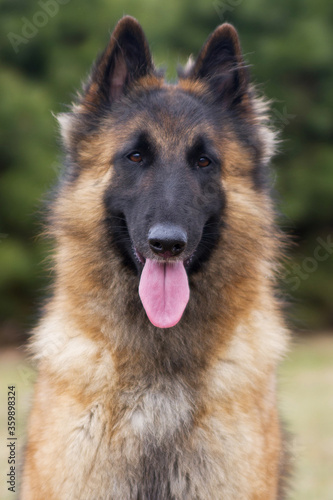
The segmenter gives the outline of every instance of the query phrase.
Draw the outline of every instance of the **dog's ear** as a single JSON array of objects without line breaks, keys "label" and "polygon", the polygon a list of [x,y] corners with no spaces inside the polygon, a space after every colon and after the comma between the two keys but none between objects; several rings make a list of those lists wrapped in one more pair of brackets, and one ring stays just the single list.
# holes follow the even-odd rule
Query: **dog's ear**
[{"label": "dog's ear", "polygon": [[187,74],[189,78],[206,80],[217,97],[230,105],[242,102],[248,90],[248,72],[244,65],[239,39],[236,29],[228,23],[224,23],[215,29],[203,46],[196,60]]},{"label": "dog's ear", "polygon": [[111,103],[125,93],[128,87],[133,81],[154,71],[152,60],[148,44],[141,26],[136,19],[130,16],[124,16],[117,24],[111,36],[108,46],[95,64],[91,75],[85,90],[84,103],[89,106],[89,104],[96,106],[102,102],[107,102]]}]

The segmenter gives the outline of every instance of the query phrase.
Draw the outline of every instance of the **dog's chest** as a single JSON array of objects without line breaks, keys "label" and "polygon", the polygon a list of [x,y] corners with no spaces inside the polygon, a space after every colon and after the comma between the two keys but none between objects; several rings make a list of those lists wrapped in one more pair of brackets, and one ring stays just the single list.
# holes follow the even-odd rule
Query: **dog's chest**
[{"label": "dog's chest", "polygon": [[159,444],[176,436],[177,435],[187,431],[191,425],[193,413],[193,403],[191,395],[176,381],[173,385],[165,385],[162,387],[156,387],[143,391],[134,398],[125,396],[127,411],[126,410],[124,421],[119,423],[127,428],[127,432],[131,434],[144,443],[147,440],[151,443]]}]

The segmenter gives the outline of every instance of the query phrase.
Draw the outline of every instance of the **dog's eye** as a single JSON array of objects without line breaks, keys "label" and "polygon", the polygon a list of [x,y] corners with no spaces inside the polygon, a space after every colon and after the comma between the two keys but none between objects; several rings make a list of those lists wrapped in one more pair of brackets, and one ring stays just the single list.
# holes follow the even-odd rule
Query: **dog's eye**
[{"label": "dog's eye", "polygon": [[198,161],[197,164],[197,166],[201,168],[208,167],[211,163],[211,161],[205,156],[201,156]]},{"label": "dog's eye", "polygon": [[143,161],[142,155],[139,152],[135,151],[131,153],[126,157],[130,160],[130,161],[138,163]]}]

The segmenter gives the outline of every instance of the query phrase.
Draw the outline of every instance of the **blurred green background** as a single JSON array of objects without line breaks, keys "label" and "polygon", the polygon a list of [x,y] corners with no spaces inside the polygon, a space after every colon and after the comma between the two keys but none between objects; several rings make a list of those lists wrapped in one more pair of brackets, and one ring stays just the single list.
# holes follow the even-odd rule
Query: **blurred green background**
[{"label": "blurred green background", "polygon": [[87,74],[96,54],[102,50],[116,21],[124,14],[131,14],[139,19],[148,37],[157,65],[167,66],[167,77],[175,78],[177,63],[184,63],[190,53],[197,54],[208,34],[220,23],[226,21],[233,22],[239,31],[246,60],[252,67],[253,80],[272,102],[272,122],[281,132],[280,153],[274,161],[274,179],[281,224],[296,244],[292,247],[282,280],[284,295],[290,303],[290,318],[295,328],[301,330],[331,330],[333,325],[333,281],[330,277],[333,270],[333,152],[332,136],[333,82],[333,3],[329,0],[282,0],[278,2],[267,0],[182,0],[93,1],[76,0],[2,0],[0,6],[0,25],[2,35],[0,41],[0,121],[1,125],[0,146],[1,173],[0,184],[0,330],[2,344],[22,341],[28,330],[36,322],[37,306],[44,295],[51,276],[45,267],[46,243],[39,238],[42,201],[56,179],[61,160],[56,122],[51,112],[63,112]]}]

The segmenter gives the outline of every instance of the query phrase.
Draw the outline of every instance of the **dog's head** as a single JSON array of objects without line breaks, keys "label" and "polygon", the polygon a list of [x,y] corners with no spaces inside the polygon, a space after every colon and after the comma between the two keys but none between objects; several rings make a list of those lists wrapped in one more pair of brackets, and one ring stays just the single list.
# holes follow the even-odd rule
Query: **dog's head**
[{"label": "dog's head", "polygon": [[[109,244],[118,254],[125,267],[140,278],[140,297],[151,322],[160,328],[174,326],[180,319],[189,299],[188,277],[201,271],[214,252],[227,225],[228,198],[225,187],[235,178],[241,178],[240,191],[244,185],[252,192],[262,190],[261,168],[267,157],[260,132],[257,112],[251,92],[236,30],[229,24],[220,25],[207,40],[196,60],[185,69],[176,85],[166,84],[154,67],[147,42],[141,27],[135,19],[125,16],[117,25],[106,49],[95,65],[83,94],[71,114],[60,116],[67,155],[68,169],[64,184],[69,193],[75,185],[77,233],[83,232],[86,240],[93,239],[88,221],[96,216],[96,221],[103,221]],[[245,223],[251,224],[251,214]],[[66,213],[67,221],[71,220],[71,215]]]}]

